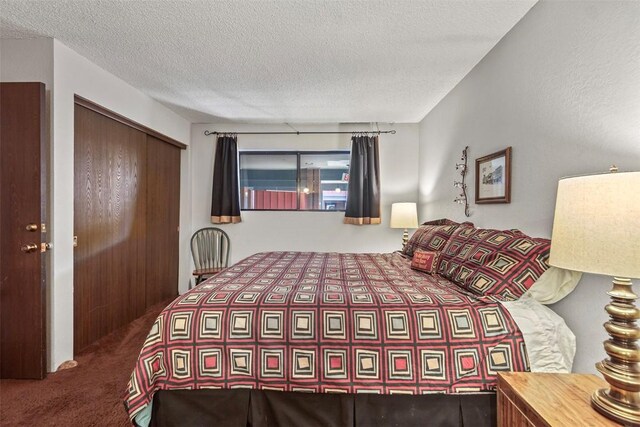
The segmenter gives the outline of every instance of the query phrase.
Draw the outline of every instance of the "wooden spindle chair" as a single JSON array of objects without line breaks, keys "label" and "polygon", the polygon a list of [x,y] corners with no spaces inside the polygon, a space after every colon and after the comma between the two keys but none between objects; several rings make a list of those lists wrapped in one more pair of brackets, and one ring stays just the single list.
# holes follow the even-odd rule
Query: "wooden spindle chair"
[{"label": "wooden spindle chair", "polygon": [[230,241],[228,236],[223,230],[213,227],[207,227],[199,230],[194,233],[191,239],[191,250],[195,268],[193,274],[196,278],[196,286],[203,281],[212,276],[218,273],[228,266],[230,247]]}]

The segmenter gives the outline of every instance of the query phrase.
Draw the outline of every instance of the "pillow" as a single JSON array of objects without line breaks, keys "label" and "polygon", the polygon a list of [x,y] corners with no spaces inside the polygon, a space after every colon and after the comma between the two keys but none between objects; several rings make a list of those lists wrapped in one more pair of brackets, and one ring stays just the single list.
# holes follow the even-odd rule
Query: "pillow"
[{"label": "pillow", "polygon": [[[446,265],[444,265],[440,272],[444,277],[454,281],[456,277],[464,279],[469,268],[474,269],[482,266],[498,251],[509,243],[514,236],[513,230],[505,230],[483,229],[471,228],[454,234],[444,250],[446,254]],[[461,271],[463,264],[466,264],[466,269]]]},{"label": "pillow", "polygon": [[573,291],[582,276],[582,273],[551,266],[548,270],[546,270],[532,286],[527,293],[540,303],[547,305],[555,303],[563,298]]},{"label": "pillow", "polygon": [[[459,225],[449,238],[441,253],[439,266],[438,268],[438,272],[445,277],[450,279],[452,277],[453,271],[457,268],[458,264],[452,265],[451,260],[456,257],[468,239],[476,230],[471,223],[464,223]],[[449,270],[451,270],[451,275],[449,271]]]},{"label": "pillow", "polygon": [[447,242],[452,233],[458,228],[458,224],[452,225],[421,225],[413,234],[403,249],[403,253],[409,256],[413,256],[416,250],[431,251],[441,251]]},{"label": "pillow", "polygon": [[441,219],[428,221],[427,221],[422,224],[423,225],[458,225],[460,224],[452,220],[444,218]]},{"label": "pillow", "polygon": [[[550,247],[549,239],[531,238],[518,231],[502,231],[492,230],[473,237],[474,244],[467,250],[465,257],[453,273],[451,280],[460,286],[476,294],[494,296],[504,300],[515,300],[522,296],[542,275],[549,267],[548,262]],[[461,259],[457,258],[450,262],[455,265]],[[466,247],[458,253],[463,254]]]},{"label": "pillow", "polygon": [[516,300],[526,292],[549,267],[547,263],[550,246],[549,239],[534,239],[517,230],[497,230],[491,229],[459,228],[451,237],[443,250],[439,268],[440,274],[463,288],[481,296],[491,296],[501,300]]},{"label": "pillow", "polygon": [[472,223],[466,222],[462,224],[446,219],[441,219],[423,223],[410,238],[407,244],[403,249],[402,253],[409,256],[413,256],[413,253],[418,249],[426,251],[441,251],[454,231],[461,225],[473,225]]},{"label": "pillow", "polygon": [[417,270],[422,271],[429,274],[437,273],[438,266],[439,262],[440,252],[416,250],[414,253],[411,264],[411,268]]}]

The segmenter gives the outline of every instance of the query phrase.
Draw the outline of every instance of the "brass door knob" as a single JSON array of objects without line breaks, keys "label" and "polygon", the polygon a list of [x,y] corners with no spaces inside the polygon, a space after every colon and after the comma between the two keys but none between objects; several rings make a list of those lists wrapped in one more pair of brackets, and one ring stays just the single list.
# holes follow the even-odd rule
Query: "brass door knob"
[{"label": "brass door knob", "polygon": [[32,244],[26,244],[21,247],[21,251],[22,251],[26,253],[34,252],[34,251],[38,250],[38,245],[36,244],[30,243]]},{"label": "brass door knob", "polygon": [[38,230],[38,225],[36,224],[29,224],[26,226],[26,230],[29,231],[33,232]]}]

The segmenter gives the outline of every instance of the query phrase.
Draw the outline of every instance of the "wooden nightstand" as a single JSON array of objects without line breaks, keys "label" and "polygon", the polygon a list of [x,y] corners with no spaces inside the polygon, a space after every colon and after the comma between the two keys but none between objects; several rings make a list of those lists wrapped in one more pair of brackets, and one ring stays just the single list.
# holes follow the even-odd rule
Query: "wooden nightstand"
[{"label": "wooden nightstand", "polygon": [[595,375],[577,374],[556,374],[516,372],[498,373],[498,386],[497,397],[498,427],[541,426],[618,426],[621,425],[609,420],[590,407],[590,395],[597,389],[608,387],[607,383]]}]

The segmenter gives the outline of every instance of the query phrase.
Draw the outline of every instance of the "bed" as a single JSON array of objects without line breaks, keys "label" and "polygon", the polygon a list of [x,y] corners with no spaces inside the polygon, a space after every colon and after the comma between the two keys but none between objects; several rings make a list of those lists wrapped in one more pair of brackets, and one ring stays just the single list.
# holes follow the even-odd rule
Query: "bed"
[{"label": "bed", "polygon": [[[435,425],[495,424],[495,392],[497,372],[531,370],[570,371],[575,345],[571,332],[555,314],[524,293],[516,298],[480,294],[451,280],[465,263],[456,263],[463,248],[458,246],[440,261],[438,274],[428,274],[411,268],[412,257],[406,253],[360,254],[293,252],[269,252],[252,255],[177,298],[158,316],[144,344],[126,392],[125,406],[133,423],[140,425],[216,424],[221,425],[415,425],[416,420],[439,420]],[[535,343],[536,351],[527,353],[527,342]],[[457,236],[452,230],[447,237],[450,244]],[[446,254],[448,242],[439,248]],[[524,291],[532,286],[529,276]]]}]

